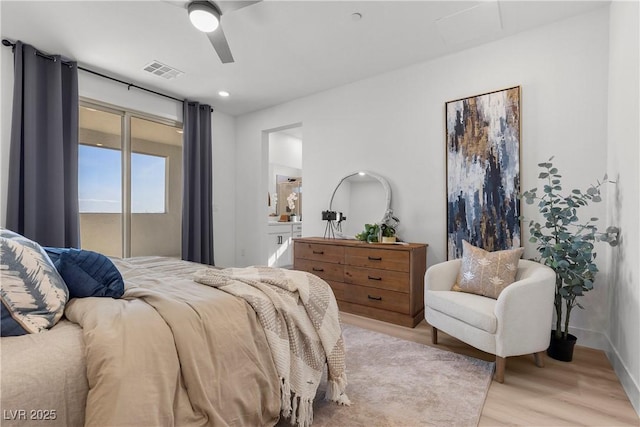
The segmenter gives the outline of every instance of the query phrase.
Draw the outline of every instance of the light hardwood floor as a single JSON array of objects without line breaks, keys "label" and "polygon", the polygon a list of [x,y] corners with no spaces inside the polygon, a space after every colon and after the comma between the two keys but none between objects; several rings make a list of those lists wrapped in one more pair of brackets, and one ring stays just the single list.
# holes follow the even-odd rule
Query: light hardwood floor
[{"label": "light hardwood floor", "polygon": [[[574,426],[578,425],[593,426],[640,426],[640,419],[628,399],[604,352],[576,345],[573,361],[568,363],[554,360],[544,355],[545,368],[535,367],[533,355],[507,358],[504,384],[492,382],[485,403],[479,425],[484,426],[512,425],[533,426]],[[431,346],[431,328],[424,320],[412,329],[341,312],[341,320],[346,323]],[[437,348],[443,349],[489,361],[495,361],[495,356],[478,350],[439,331]]]}]

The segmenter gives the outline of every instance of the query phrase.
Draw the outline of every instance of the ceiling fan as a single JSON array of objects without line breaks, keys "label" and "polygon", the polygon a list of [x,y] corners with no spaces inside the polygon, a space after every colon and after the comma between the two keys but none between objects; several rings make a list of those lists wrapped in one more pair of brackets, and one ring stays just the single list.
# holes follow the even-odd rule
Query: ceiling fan
[{"label": "ceiling fan", "polygon": [[221,18],[228,13],[260,2],[262,0],[252,1],[241,0],[231,1],[222,1],[216,2],[205,0],[197,0],[186,3],[186,8],[191,22],[197,29],[205,33],[219,57],[222,63],[233,63],[234,59],[222,28]]}]

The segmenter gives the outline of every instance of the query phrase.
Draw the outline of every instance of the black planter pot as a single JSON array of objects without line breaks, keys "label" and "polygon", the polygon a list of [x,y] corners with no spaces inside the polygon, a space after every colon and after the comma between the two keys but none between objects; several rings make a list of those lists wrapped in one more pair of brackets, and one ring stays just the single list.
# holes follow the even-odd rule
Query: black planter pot
[{"label": "black planter pot", "polygon": [[555,331],[551,331],[550,347],[547,350],[547,355],[552,358],[561,361],[569,362],[572,361],[574,347],[577,341],[577,337],[569,333],[566,340],[561,338],[559,339],[555,337]]}]

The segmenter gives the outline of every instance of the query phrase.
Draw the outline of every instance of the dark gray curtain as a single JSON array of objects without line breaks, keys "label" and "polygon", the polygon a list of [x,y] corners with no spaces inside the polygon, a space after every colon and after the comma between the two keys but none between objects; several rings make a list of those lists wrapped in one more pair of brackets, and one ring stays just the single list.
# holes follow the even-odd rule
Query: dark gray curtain
[{"label": "dark gray curtain", "polygon": [[14,48],[14,66],[15,72],[12,120],[6,227],[46,246],[67,247],[79,247],[78,180],[78,87],[77,64],[73,62],[64,62],[60,56],[48,56],[40,53],[33,47],[18,41]]},{"label": "dark gray curtain", "polygon": [[197,262],[214,266],[213,239],[212,182],[212,146],[211,123],[211,106],[185,101],[183,111],[183,202],[182,225],[182,256],[184,260]]}]

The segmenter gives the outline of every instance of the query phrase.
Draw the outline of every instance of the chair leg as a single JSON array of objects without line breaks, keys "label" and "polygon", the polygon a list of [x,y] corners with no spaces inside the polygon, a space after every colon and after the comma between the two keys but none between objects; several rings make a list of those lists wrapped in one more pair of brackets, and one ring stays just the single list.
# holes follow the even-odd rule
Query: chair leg
[{"label": "chair leg", "polygon": [[504,381],[504,376],[506,364],[506,358],[504,357],[496,356],[496,370],[494,379],[499,383],[503,383]]},{"label": "chair leg", "polygon": [[431,341],[433,345],[437,345],[437,336],[438,330],[434,327],[432,327],[431,330]]},{"label": "chair leg", "polygon": [[544,352],[535,352],[534,355],[535,363],[537,367],[542,368],[544,367],[544,360],[543,358]]}]

